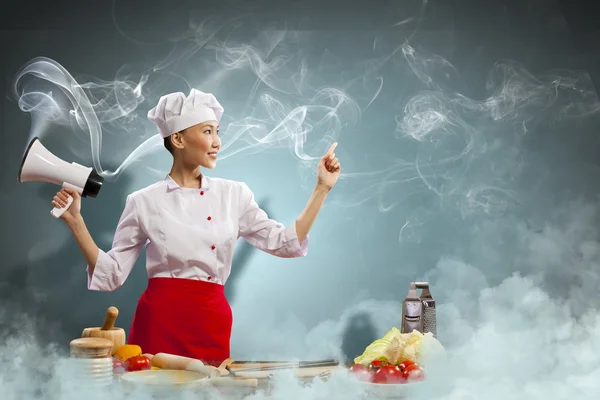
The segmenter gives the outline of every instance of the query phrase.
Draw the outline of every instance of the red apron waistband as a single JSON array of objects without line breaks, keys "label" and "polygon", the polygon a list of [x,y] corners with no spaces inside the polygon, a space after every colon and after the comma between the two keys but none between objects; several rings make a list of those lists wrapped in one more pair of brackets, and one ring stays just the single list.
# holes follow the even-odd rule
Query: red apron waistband
[{"label": "red apron waistband", "polygon": [[166,291],[170,292],[175,291],[180,291],[193,292],[197,294],[202,293],[217,295],[224,295],[224,286],[220,284],[203,281],[202,280],[182,278],[171,278],[158,277],[148,279],[148,285],[147,290],[154,291]]}]

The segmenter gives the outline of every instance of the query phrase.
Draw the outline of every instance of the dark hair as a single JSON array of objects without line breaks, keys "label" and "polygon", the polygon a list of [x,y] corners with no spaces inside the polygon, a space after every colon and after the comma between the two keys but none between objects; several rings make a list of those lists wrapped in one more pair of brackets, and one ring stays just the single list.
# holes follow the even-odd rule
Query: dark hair
[{"label": "dark hair", "polygon": [[173,146],[171,140],[171,136],[167,136],[169,137],[164,138],[164,146],[173,156]]}]

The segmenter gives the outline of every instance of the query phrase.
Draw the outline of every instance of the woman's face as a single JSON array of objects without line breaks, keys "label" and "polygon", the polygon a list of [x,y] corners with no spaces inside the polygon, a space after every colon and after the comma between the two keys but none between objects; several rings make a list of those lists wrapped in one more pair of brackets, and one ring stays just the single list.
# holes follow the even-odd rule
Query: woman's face
[{"label": "woman's face", "polygon": [[189,128],[181,135],[175,138],[176,146],[185,163],[212,169],[216,167],[217,156],[221,143],[219,136],[219,128],[218,121],[207,121]]}]

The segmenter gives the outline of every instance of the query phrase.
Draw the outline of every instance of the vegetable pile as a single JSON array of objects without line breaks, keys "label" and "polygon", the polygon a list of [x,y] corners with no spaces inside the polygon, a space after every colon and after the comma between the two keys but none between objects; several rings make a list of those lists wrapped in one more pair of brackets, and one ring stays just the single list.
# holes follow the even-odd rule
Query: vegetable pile
[{"label": "vegetable pile", "polygon": [[432,351],[443,351],[443,347],[440,342],[435,339],[431,333],[422,333],[415,330],[410,333],[401,333],[399,329],[394,327],[380,339],[376,340],[367,347],[362,355],[354,359],[354,364],[348,371],[361,381],[383,384],[402,384],[410,382],[421,381],[425,379],[425,372],[424,367],[426,356]]},{"label": "vegetable pile", "polygon": [[119,347],[113,356],[113,374],[122,374],[126,372],[154,369],[151,364],[151,360],[142,354],[141,346],[128,344]]}]

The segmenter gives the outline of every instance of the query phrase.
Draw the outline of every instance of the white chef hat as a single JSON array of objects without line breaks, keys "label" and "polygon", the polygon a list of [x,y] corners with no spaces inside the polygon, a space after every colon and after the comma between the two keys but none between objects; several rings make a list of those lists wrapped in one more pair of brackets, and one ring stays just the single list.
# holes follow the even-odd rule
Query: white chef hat
[{"label": "white chef hat", "polygon": [[213,94],[209,93],[205,93],[195,89],[191,89],[190,93],[187,97],[181,92],[172,93],[162,96],[156,106],[148,112],[148,119],[158,127],[160,135],[164,138],[190,127],[211,120],[220,120],[224,110]]}]

